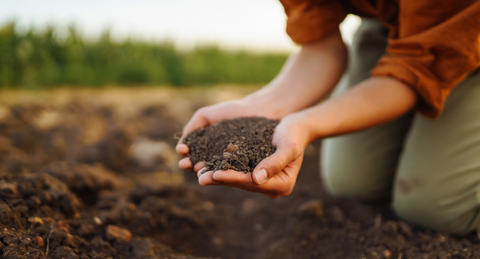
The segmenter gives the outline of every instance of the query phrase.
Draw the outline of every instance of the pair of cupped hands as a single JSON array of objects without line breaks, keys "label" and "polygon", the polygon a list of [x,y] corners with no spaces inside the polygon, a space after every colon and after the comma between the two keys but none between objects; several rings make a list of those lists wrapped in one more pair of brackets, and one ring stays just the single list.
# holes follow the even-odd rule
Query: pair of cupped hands
[{"label": "pair of cupped hands", "polygon": [[309,141],[308,140],[305,133],[305,127],[301,124],[302,118],[301,113],[293,113],[283,117],[275,129],[273,136],[272,143],[276,148],[276,152],[259,163],[252,173],[247,173],[230,170],[226,171],[212,171],[204,172],[205,162],[198,162],[195,166],[187,156],[189,152],[189,147],[183,143],[183,138],[196,129],[206,127],[227,119],[256,116],[279,119],[271,115],[240,100],[234,101],[229,101],[202,108],[197,111],[183,129],[182,137],[177,144],[176,151],[185,158],[179,161],[179,166],[183,169],[197,172],[198,180],[200,185],[222,185],[237,188],[248,191],[261,193],[271,198],[276,198],[289,195],[292,191],[294,186],[303,160],[304,150]]}]

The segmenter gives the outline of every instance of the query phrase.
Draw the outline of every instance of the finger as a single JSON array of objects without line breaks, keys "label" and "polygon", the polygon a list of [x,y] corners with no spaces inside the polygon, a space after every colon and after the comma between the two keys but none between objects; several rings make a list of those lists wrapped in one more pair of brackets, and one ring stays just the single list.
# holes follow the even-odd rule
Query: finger
[{"label": "finger", "polygon": [[266,184],[260,186],[254,183],[251,177],[251,173],[247,173],[230,170],[224,171],[216,171],[213,175],[213,179],[220,182],[224,185],[241,189],[247,191],[251,192],[262,193],[270,198],[274,199],[278,198],[281,194],[277,190],[279,183],[274,181],[270,181]]},{"label": "finger", "polygon": [[206,172],[207,172],[207,168],[205,167],[203,168],[199,170],[198,169],[197,176],[198,177],[199,177]]},{"label": "finger", "polygon": [[180,143],[178,144],[177,144],[176,148],[176,152],[180,155],[184,157],[186,157],[187,156],[189,152],[189,148],[186,144]]},{"label": "finger", "polygon": [[276,194],[271,194],[265,193],[267,194],[263,194],[272,199],[276,199],[280,197],[280,195]]},{"label": "finger", "polygon": [[204,164],[206,163],[202,161],[200,162],[199,162],[195,164],[193,170],[194,168],[194,171],[198,172],[207,165]]},{"label": "finger", "polygon": [[252,182],[251,174],[250,173],[240,172],[232,170],[222,170],[214,172],[213,177],[214,180],[222,182],[226,184],[251,184]]},{"label": "finger", "polygon": [[210,185],[219,185],[223,184],[217,181],[212,178],[214,171],[209,171],[205,173],[200,175],[200,176],[198,179],[199,184],[203,186]]},{"label": "finger", "polygon": [[185,170],[192,171],[193,164],[190,159],[190,158],[186,157],[188,158],[184,158],[179,161],[179,167]]},{"label": "finger", "polygon": [[289,145],[285,145],[277,148],[276,152],[259,163],[252,173],[252,178],[255,183],[260,185],[265,183],[272,177],[286,167],[288,163],[292,161],[300,155],[297,151],[298,147],[294,143]]},{"label": "finger", "polygon": [[203,128],[209,125],[209,123],[207,119],[203,114],[204,113],[203,109],[201,109],[196,112],[195,113],[190,120],[185,126],[182,132],[182,138],[186,137],[189,133],[199,128]]}]

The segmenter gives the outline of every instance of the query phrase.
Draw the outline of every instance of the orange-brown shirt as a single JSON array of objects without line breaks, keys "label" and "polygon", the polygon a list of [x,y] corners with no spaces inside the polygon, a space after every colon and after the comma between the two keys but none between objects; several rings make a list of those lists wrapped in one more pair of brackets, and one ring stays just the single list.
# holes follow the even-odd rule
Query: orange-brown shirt
[{"label": "orange-brown shirt", "polygon": [[414,1],[398,0],[281,0],[287,15],[287,32],[294,42],[301,44],[319,40],[331,33],[339,30],[339,25],[348,13],[369,17],[378,17],[390,30],[387,52],[378,62],[376,66],[370,73],[374,76],[388,76],[393,77],[411,86],[421,98],[417,106],[418,111],[430,117],[438,117],[451,90],[459,83],[472,71],[480,66],[480,0],[418,0]]}]

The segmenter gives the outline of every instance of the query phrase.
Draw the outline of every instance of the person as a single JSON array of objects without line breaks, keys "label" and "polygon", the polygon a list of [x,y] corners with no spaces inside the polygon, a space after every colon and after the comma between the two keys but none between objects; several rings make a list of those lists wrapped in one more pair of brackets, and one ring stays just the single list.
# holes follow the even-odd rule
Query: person
[{"label": "person", "polygon": [[[274,132],[272,144],[278,148],[275,153],[261,162],[251,174],[229,171],[211,171],[198,175],[200,185],[224,185],[264,194],[272,198],[289,195],[292,191],[302,162],[305,146],[317,139],[323,139],[321,167],[323,181],[330,194],[373,200],[391,197],[393,209],[400,219],[426,228],[449,233],[466,234],[480,225],[480,74],[477,69],[480,64],[480,1],[454,0],[441,1],[333,0],[281,0],[287,15],[287,34],[302,48],[290,57],[277,77],[262,89],[239,100],[228,101],[199,109],[184,128],[183,136],[198,128],[236,117],[253,116],[282,119]],[[339,25],[348,13],[360,15],[363,21],[354,37],[347,83],[335,90],[331,98],[321,102],[338,83],[347,67],[347,50],[339,31]],[[194,165],[187,157],[179,162],[181,168],[198,171],[204,167],[203,161]],[[188,153],[188,146],[179,142],[177,152],[185,157]]]}]

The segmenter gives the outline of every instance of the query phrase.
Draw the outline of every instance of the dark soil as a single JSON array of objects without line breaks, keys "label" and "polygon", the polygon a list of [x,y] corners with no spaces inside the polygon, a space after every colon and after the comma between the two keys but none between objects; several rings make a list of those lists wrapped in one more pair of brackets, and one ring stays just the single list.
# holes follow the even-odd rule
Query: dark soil
[{"label": "dark soil", "polygon": [[[0,258],[198,258],[175,251],[166,243],[190,236],[196,236],[188,243],[198,246],[196,230],[209,222],[211,211],[205,209],[203,201],[191,190],[185,188],[184,179],[176,164],[178,159],[168,142],[147,138],[160,123],[145,119],[154,111],[166,111],[155,107],[148,107],[146,112],[140,111],[133,117],[123,120],[116,118],[113,110],[107,107],[87,107],[81,101],[61,108],[29,104],[9,107],[7,114],[0,118]],[[61,117],[60,124],[37,121],[46,113]],[[168,140],[173,143],[172,133],[180,129],[180,123],[168,123],[163,130],[170,132]],[[190,247],[184,245],[183,250],[188,253],[193,253]],[[153,127],[144,127],[147,122]],[[135,145],[140,148],[132,149]]]},{"label": "dark soil", "polygon": [[[24,104],[6,107],[7,111],[0,112],[0,258],[196,258],[200,257],[236,259],[245,258],[390,258],[394,259],[429,258],[480,258],[480,242],[476,232],[462,238],[420,229],[394,218],[388,202],[368,203],[359,200],[329,197],[323,190],[320,178],[318,161],[320,142],[310,145],[305,152],[305,159],[294,190],[290,196],[272,200],[262,195],[220,186],[199,187],[196,174],[190,173],[184,174],[177,167],[178,158],[174,151],[174,133],[180,131],[182,123],[169,115],[168,109],[157,106],[143,108],[127,116],[112,108],[79,100],[60,107],[43,104]],[[269,129],[261,132],[268,135],[275,126],[273,122],[264,127]],[[220,153],[229,146],[226,141],[224,147],[219,147]]]},{"label": "dark soil", "polygon": [[275,152],[275,148],[272,144],[272,136],[279,121],[256,117],[245,117],[231,120],[224,120],[214,125],[205,128],[201,128],[191,133],[184,139],[184,143],[188,145],[190,149],[189,156],[193,163],[204,161],[206,165],[206,171],[217,170],[233,170],[245,172],[252,172],[257,165],[263,160]]},{"label": "dark soil", "polygon": [[[136,208],[136,203],[126,203],[123,208],[115,203],[108,211],[102,210],[93,214],[82,211],[82,203],[66,184],[46,173],[33,174],[4,177],[0,183],[1,192],[0,214],[2,231],[0,237],[3,246],[2,253],[2,258],[107,258],[152,258],[156,257],[165,258],[188,258],[176,254],[166,246],[147,238],[136,237],[132,238],[132,233],[128,230],[117,226],[125,226],[143,220],[153,228],[157,227],[154,220],[146,221],[155,215],[159,205],[145,208],[143,200]],[[168,215],[169,210],[164,207],[169,205],[159,198],[159,204],[164,205],[160,210]],[[77,165],[74,164],[60,166],[67,172]],[[84,179],[102,182],[87,173]],[[99,202],[106,201],[102,198]]]}]

